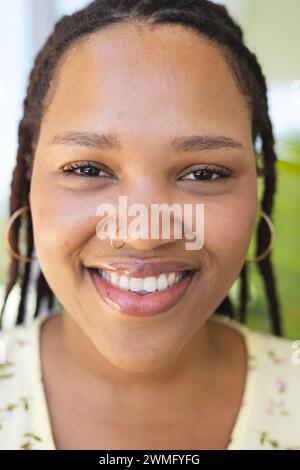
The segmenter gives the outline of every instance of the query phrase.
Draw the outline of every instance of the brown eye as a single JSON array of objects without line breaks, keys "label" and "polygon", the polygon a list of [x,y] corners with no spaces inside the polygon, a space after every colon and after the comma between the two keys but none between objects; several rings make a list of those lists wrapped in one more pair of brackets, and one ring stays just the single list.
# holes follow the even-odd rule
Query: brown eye
[{"label": "brown eye", "polygon": [[98,176],[96,177],[100,176],[100,173],[104,173],[105,176],[105,172],[102,172],[104,171],[100,169],[92,166],[86,166],[74,170],[73,173],[84,176],[94,176],[92,177]]},{"label": "brown eye", "polygon": [[66,175],[74,174],[75,175],[87,177],[107,177],[112,178],[112,176],[109,172],[95,166],[88,162],[83,162],[79,161],[81,162],[76,162],[69,164],[63,169],[63,173]]},{"label": "brown eye", "polygon": [[199,181],[208,181],[226,177],[230,176],[230,172],[229,171],[219,167],[220,168],[210,168],[204,167],[206,168],[199,168],[192,171],[183,175],[180,179],[186,180]]}]

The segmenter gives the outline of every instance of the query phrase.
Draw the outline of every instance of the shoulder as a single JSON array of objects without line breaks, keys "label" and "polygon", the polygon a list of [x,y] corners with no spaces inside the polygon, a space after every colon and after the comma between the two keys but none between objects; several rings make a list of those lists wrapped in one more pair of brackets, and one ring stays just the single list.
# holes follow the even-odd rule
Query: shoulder
[{"label": "shoulder", "polygon": [[0,388],[12,381],[7,381],[4,379],[10,379],[14,377],[16,379],[24,377],[31,370],[36,370],[34,369],[39,363],[39,339],[40,325],[47,316],[45,312],[29,322],[22,324],[14,325],[1,330],[0,331]]},{"label": "shoulder", "polygon": [[34,448],[31,437],[30,437],[35,430],[34,421],[36,413],[36,408],[35,404],[40,376],[37,335],[40,318],[36,318],[28,324],[17,325],[0,331],[0,449],[22,449]]},{"label": "shoulder", "polygon": [[[300,409],[299,405],[300,389],[300,340],[280,336],[255,330],[235,320],[226,317],[217,319],[238,330],[243,334],[247,346],[248,356],[248,373],[241,416],[242,427],[244,435],[242,446],[248,449],[296,449],[300,450]],[[234,438],[239,440],[239,436]]]},{"label": "shoulder", "polygon": [[13,326],[8,329],[0,331],[0,407],[4,405],[5,400],[13,396],[21,390],[19,386],[25,387],[28,382],[28,371],[30,366],[34,366],[33,361],[33,357],[36,351],[35,336],[36,321],[32,322],[33,323]]},{"label": "shoulder", "polygon": [[251,334],[255,341],[256,348],[250,361],[250,367],[254,367],[252,373],[256,375],[255,413],[252,419],[253,432],[257,438],[255,445],[260,449],[295,449],[300,450],[300,409],[299,405],[300,387],[300,341],[261,332],[252,332]]},{"label": "shoulder", "polygon": [[249,391],[249,425],[251,429],[251,436],[249,436],[249,445],[256,449],[300,449],[300,409],[299,405],[300,387],[300,341],[258,331],[253,330],[246,326],[243,330],[246,335],[250,352],[248,360],[249,374]]},{"label": "shoulder", "polygon": [[296,365],[299,365],[298,370],[300,374],[300,334],[298,339],[292,339],[282,336],[278,336],[268,332],[262,332],[251,328],[247,325],[239,322],[224,315],[214,316],[213,319],[237,330],[241,332],[246,340],[249,354],[252,358],[253,362],[258,360],[262,363],[265,363],[276,368],[283,368],[288,369],[294,372],[297,370]]},{"label": "shoulder", "polygon": [[0,363],[2,367],[9,364],[12,365],[11,361],[13,357],[15,358],[18,356],[22,357],[22,354],[27,345],[28,346],[32,343],[33,331],[36,322],[32,322],[29,324],[25,324],[17,325],[13,326],[8,329],[0,330]]},{"label": "shoulder", "polygon": [[300,407],[298,406],[300,393],[300,341],[274,335],[270,333],[264,333],[251,330],[250,334],[255,347],[253,350],[253,356],[250,360],[251,367],[256,368],[260,375],[261,386],[269,395],[276,396],[283,402],[289,403],[294,410],[293,412],[298,414],[299,425],[300,427]]},{"label": "shoulder", "polygon": [[248,326],[245,329],[255,348],[254,352],[256,361],[277,373],[281,371],[296,377],[300,377],[300,340],[291,339],[283,336],[278,336],[271,333],[266,333],[250,329]]},{"label": "shoulder", "polygon": [[254,370],[258,370],[264,382],[264,386],[267,387],[268,379],[270,379],[269,384],[274,387],[274,382],[271,381],[271,377],[276,380],[276,386],[284,393],[288,388],[288,384],[292,385],[291,393],[296,390],[300,393],[300,340],[292,339],[282,336],[278,336],[272,333],[255,330],[246,325],[230,318],[227,324],[240,331],[243,335],[245,339],[248,352],[249,369]]}]

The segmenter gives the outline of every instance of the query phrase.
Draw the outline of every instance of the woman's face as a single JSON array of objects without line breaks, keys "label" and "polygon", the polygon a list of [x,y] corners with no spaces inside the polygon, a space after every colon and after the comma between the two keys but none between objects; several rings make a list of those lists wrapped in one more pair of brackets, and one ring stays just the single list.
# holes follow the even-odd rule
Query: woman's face
[{"label": "woman's face", "polygon": [[[34,160],[30,196],[36,253],[48,283],[68,314],[92,342],[103,356],[116,366],[125,370],[150,370],[171,360],[208,319],[225,296],[242,268],[254,227],[257,204],[255,157],[251,137],[251,119],[245,101],[219,49],[194,32],[181,26],[161,26],[153,30],[122,24],[99,32],[70,51],[63,60],[42,125]],[[133,263],[135,259],[149,261],[156,260],[178,262],[190,269],[196,269],[191,281],[178,300],[161,314],[139,316],[125,314],[115,300],[110,302],[98,293],[88,267],[100,267],[115,262]],[[204,247],[197,250],[186,250],[185,239],[135,239],[128,237],[122,249],[112,248],[109,239],[100,240],[96,233],[98,204],[107,202],[118,207],[120,196],[127,196],[128,206],[139,202],[150,208],[151,203],[204,204]],[[181,136],[223,136],[241,145],[224,146],[224,139],[217,145],[187,145],[175,150],[171,142]],[[93,145],[82,137],[76,142],[60,138],[64,134],[73,132],[114,135],[120,141],[113,147]],[[89,170],[68,174],[63,171],[71,164],[89,161]],[[211,171],[194,173],[204,167]]]}]

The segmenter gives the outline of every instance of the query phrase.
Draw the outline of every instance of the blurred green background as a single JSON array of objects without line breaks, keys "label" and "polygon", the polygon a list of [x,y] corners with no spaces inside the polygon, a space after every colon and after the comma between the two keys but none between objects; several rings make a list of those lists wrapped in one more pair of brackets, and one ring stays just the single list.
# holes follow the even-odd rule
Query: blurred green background
[{"label": "blurred green background", "polygon": [[[276,140],[278,186],[273,217],[276,231],[276,238],[272,256],[275,267],[275,274],[280,298],[284,336],[296,339],[300,338],[300,258],[299,251],[300,229],[300,61],[299,53],[300,35],[299,21],[300,17],[300,0],[221,0],[215,2],[224,4],[232,16],[241,26],[246,44],[256,55],[262,67],[268,87],[270,112]],[[8,2],[0,2],[0,18],[5,18],[0,31],[4,39],[0,43],[0,52],[6,65],[0,71],[0,134],[2,145],[1,151],[5,158],[5,163],[0,174],[0,186],[3,190],[0,199],[0,303],[1,301],[1,288],[5,282],[8,264],[8,257],[3,243],[4,227],[7,218],[9,186],[16,153],[17,131],[18,119],[21,115],[21,104],[24,97],[26,81],[36,53],[44,42],[59,17],[64,14],[69,14],[88,3],[88,0],[45,0],[38,2],[31,0],[12,0]],[[250,298],[247,322],[252,328],[263,331],[271,331],[262,281],[254,262],[249,264]],[[236,299],[238,282],[236,282],[230,292],[232,299]],[[13,31],[12,41],[7,40]],[[23,77],[20,83],[16,77]]]}]

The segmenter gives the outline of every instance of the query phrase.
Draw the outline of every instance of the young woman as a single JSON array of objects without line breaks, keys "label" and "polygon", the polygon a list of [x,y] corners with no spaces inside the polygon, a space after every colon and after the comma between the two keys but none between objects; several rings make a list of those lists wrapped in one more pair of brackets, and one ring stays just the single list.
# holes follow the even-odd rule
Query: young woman
[{"label": "young woman", "polygon": [[[279,309],[270,256],[273,230],[271,217],[276,181],[274,143],[268,109],[265,79],[255,56],[245,47],[241,30],[224,8],[206,0],[96,0],[79,12],[62,18],[38,55],[30,76],[23,116],[19,126],[19,145],[12,183],[7,240],[12,257],[2,315],[4,320],[6,301],[13,287],[20,281],[21,295],[15,328],[2,330],[0,340],[7,357],[0,369],[0,448],[8,449],[300,449],[299,371],[293,356],[292,341],[282,336]],[[148,207],[155,203],[204,204],[204,246],[198,250],[186,250],[184,239],[140,238],[128,236],[121,240],[98,240],[96,209],[100,203],[118,204],[119,196],[127,196],[129,204],[141,203]],[[265,282],[273,331],[265,335],[246,326],[248,248],[260,213],[255,259]],[[26,321],[26,301],[35,258],[41,269],[36,281],[37,303],[33,321]],[[237,277],[241,278],[240,310],[237,318],[227,293]],[[264,180],[263,200],[257,201],[257,176],[262,173]],[[26,232],[26,255],[21,255],[18,247],[22,226]],[[255,146],[257,139],[262,143],[262,166],[258,161]]]}]

